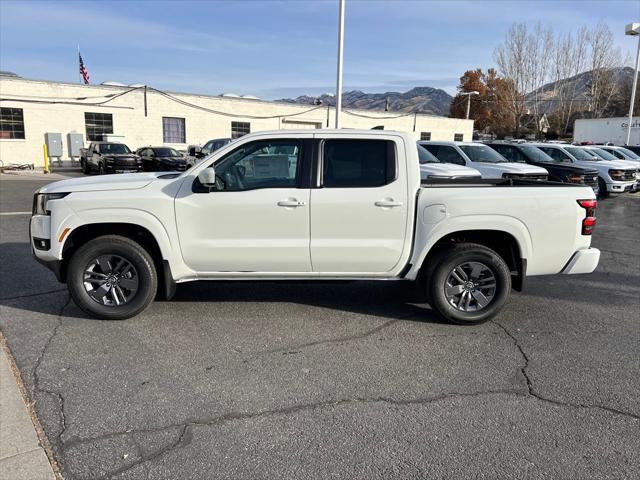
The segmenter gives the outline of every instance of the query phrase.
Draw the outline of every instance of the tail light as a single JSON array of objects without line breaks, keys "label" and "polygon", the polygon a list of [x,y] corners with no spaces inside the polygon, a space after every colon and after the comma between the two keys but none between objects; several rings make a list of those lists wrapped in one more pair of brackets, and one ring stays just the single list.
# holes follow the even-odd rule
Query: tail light
[{"label": "tail light", "polygon": [[582,235],[591,235],[595,227],[596,223],[595,210],[597,207],[597,201],[590,199],[588,200],[577,200],[577,202],[580,206],[586,210],[586,215],[582,222]]}]

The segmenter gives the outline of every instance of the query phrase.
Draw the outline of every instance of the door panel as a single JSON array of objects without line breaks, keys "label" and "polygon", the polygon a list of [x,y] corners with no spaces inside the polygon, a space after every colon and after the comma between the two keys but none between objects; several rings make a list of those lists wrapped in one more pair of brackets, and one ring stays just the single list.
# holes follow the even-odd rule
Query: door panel
[{"label": "door panel", "polygon": [[[176,213],[179,236],[184,261],[192,269],[198,272],[311,272],[309,249],[309,189],[263,189],[231,192],[191,193],[191,182],[185,181],[176,202]],[[279,206],[278,202],[295,201],[305,204],[298,206]]]},{"label": "door panel", "polygon": [[[380,172],[375,165],[376,148],[369,145],[340,147],[342,152],[337,151],[330,152],[332,142],[354,142],[328,139],[319,147],[322,153],[323,187],[311,190],[311,256],[314,272],[325,273],[381,273],[390,271],[396,266],[401,257],[405,242],[408,214],[406,166],[398,168],[396,159],[405,159],[404,145],[390,140],[395,172],[392,178],[387,179],[387,185],[365,186],[377,183],[375,179]],[[334,162],[329,163],[329,155],[334,155]],[[379,142],[381,137],[377,136],[372,142]]]},{"label": "door panel", "polygon": [[309,248],[310,192],[308,181],[303,181],[303,172],[308,172],[307,161],[303,157],[305,141],[283,139],[246,141],[221,158],[215,160],[216,186],[209,188],[200,185],[195,172],[184,181],[176,200],[176,219],[183,259],[188,266],[199,273],[238,272],[280,273],[287,272],[311,272],[311,264]]}]

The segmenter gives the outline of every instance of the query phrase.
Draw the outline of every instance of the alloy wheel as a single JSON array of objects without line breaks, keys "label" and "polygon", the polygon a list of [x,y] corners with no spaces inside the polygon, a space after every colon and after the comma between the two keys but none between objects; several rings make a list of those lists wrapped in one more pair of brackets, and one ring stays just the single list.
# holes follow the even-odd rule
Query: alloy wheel
[{"label": "alloy wheel", "polygon": [[86,292],[94,301],[102,305],[109,306],[118,306],[126,304],[135,297],[139,286],[139,279],[138,274],[134,266],[126,259],[118,255],[104,254],[90,261],[84,271],[83,278],[83,284]]},{"label": "alloy wheel", "polygon": [[458,310],[465,312],[475,312],[483,309],[490,304],[496,293],[496,279],[492,270],[485,264],[478,262],[465,262],[453,268],[447,277],[445,285],[445,296],[449,304]]}]

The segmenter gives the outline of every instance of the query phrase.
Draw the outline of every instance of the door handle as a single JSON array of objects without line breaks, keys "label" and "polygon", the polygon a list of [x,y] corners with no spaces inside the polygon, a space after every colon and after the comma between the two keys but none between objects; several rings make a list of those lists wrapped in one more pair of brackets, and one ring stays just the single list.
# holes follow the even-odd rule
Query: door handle
[{"label": "door handle", "polygon": [[305,206],[306,204],[305,202],[296,200],[297,199],[288,199],[286,200],[282,200],[277,202],[277,205],[283,207],[294,207]]},{"label": "door handle", "polygon": [[380,207],[386,208],[399,207],[403,206],[403,202],[397,201],[392,200],[394,199],[383,199],[385,200],[375,202],[375,206]]}]

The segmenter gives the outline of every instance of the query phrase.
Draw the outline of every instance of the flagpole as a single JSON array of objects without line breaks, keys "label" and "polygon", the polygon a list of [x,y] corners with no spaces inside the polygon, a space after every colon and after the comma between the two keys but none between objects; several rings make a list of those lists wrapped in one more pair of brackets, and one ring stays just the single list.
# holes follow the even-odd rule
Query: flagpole
[{"label": "flagpole", "polygon": [[77,51],[78,55],[76,60],[78,63],[78,69],[77,67],[79,83],[82,84],[82,77],[81,77],[79,61],[80,55],[80,47],[78,43],[77,47]]}]

